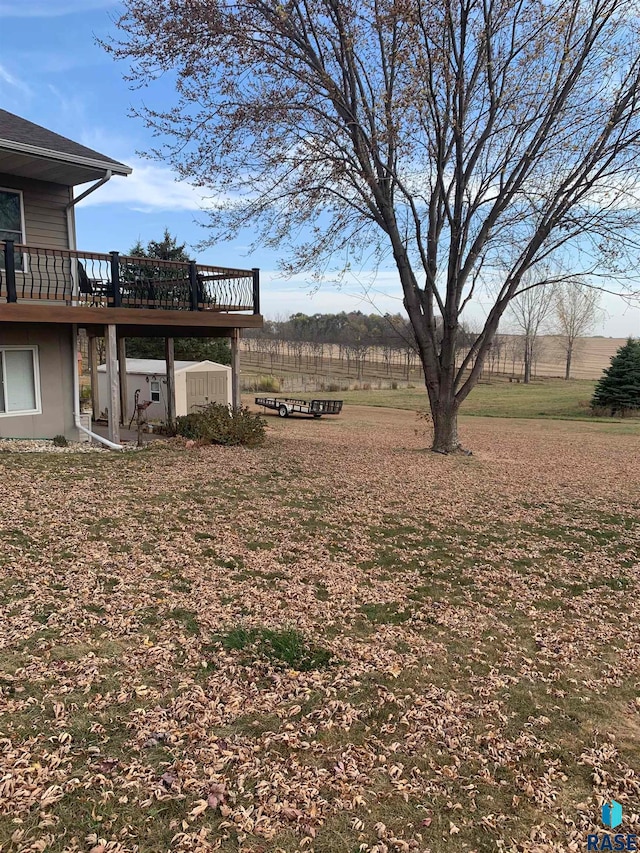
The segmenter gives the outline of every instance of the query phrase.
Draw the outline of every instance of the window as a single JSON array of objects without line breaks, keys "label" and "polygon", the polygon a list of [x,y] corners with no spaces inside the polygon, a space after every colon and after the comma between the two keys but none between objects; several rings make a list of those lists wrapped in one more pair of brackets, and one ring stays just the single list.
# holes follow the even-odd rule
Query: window
[{"label": "window", "polygon": [[[14,190],[0,189],[0,242],[11,239],[17,243],[24,243],[24,217],[22,193]],[[15,264],[18,270],[23,270],[23,258],[21,254],[16,253]],[[0,267],[4,268],[4,253],[0,251]]]},{"label": "window", "polygon": [[41,412],[37,351],[37,347],[1,347],[0,352],[0,416],[31,414],[37,414]]},{"label": "window", "polygon": [[160,402],[160,381],[150,381],[151,401],[153,402]]}]

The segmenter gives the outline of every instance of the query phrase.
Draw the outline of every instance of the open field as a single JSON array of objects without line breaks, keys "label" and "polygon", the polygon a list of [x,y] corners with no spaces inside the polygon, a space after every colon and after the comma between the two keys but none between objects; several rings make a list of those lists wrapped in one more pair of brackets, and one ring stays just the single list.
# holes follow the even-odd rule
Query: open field
[{"label": "open field", "polygon": [[[302,344],[299,357],[293,356],[283,341],[277,354],[268,348],[268,343],[243,340],[241,357],[243,377],[247,383],[264,376],[276,376],[284,391],[305,391],[334,384],[341,388],[369,384],[373,387],[388,387],[392,382],[417,384],[423,382],[423,376],[415,353],[409,368],[406,363],[406,353],[398,352],[392,354],[390,363],[385,363],[383,350],[373,347],[367,351],[366,357],[360,365],[344,356],[339,358],[340,348],[336,345],[324,345],[322,358],[315,354],[312,345]],[[604,369],[609,366],[611,358],[627,340],[599,337],[581,338],[576,345],[571,374],[573,379],[594,381],[600,378]],[[565,371],[565,355],[560,337],[545,335],[538,338],[539,356],[534,366],[534,377],[539,378],[563,378]],[[490,375],[521,377],[523,373],[521,358],[522,345],[517,336],[502,335],[501,353],[492,366],[488,362],[485,366],[485,379]]]},{"label": "open field", "polygon": [[161,853],[167,851],[390,853],[397,851],[583,851],[587,834],[601,831],[599,804],[611,796],[624,805],[623,832],[640,832],[640,562],[640,424],[465,417],[460,435],[474,457],[446,457],[428,454],[421,424],[412,412],[351,405],[335,421],[268,418],[268,443],[255,450],[158,444],[130,454],[0,454],[3,494],[0,506],[0,853]]},{"label": "open field", "polygon": [[[579,379],[595,379],[599,378],[603,370],[609,366],[611,357],[615,354],[618,349],[626,343],[625,338],[587,337],[578,340],[572,363],[572,377]],[[543,335],[539,337],[540,356],[536,365],[536,374],[541,377],[564,377],[566,353],[563,347],[562,338],[550,335]]]},{"label": "open field", "polygon": [[[617,420],[609,417],[594,417],[589,404],[596,384],[586,380],[573,380],[567,381],[555,379],[536,380],[527,385],[508,381],[501,378],[494,378],[489,382],[484,382],[475,387],[461,408],[461,415],[467,416],[514,418],[582,419],[595,422]],[[417,387],[380,390],[360,390],[329,392],[307,392],[301,396],[309,400],[313,397],[343,400],[348,405],[383,407],[418,412],[429,408],[425,386]],[[634,424],[640,424],[636,416],[623,419],[632,429]],[[252,403],[255,397],[247,394],[244,398],[246,403]],[[283,392],[274,396],[287,396]]]},{"label": "open field", "polygon": [[[494,379],[489,383],[483,383],[475,387],[460,409],[464,416],[476,416],[510,418],[581,418],[592,419],[589,403],[596,383],[584,380],[572,380],[568,382],[556,379],[539,380],[526,385],[519,383],[511,383],[502,379]],[[429,407],[425,386],[414,388],[399,388],[395,390],[378,390],[319,393],[313,396],[342,399],[348,404],[388,407],[416,412]]]}]

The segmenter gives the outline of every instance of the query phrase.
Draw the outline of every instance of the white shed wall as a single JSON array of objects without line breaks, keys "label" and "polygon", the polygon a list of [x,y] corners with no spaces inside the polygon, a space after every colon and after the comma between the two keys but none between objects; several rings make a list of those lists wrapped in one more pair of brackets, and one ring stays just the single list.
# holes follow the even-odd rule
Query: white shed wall
[{"label": "white shed wall", "polygon": [[[175,376],[176,416],[185,415],[207,402],[220,402],[226,404],[232,404],[231,368],[222,366],[212,369],[211,364],[204,363],[177,371]],[[153,402],[146,410],[146,421],[164,421],[167,417],[167,391],[166,376],[162,374],[127,373],[127,409],[124,417],[127,426],[134,410],[136,389],[140,389],[139,401],[151,400],[151,382],[156,381],[160,383],[161,402]],[[206,398],[189,398],[187,389],[189,384],[193,387],[194,382],[188,383],[188,375],[194,373],[209,374],[212,380],[205,392]],[[99,369],[98,378],[100,406],[104,411],[107,398],[106,373]],[[206,383],[208,378],[201,377]],[[214,388],[220,389],[215,394]]]},{"label": "white shed wall", "polygon": [[[151,381],[158,381],[160,385],[160,402],[152,402],[146,411],[146,421],[158,421],[165,420],[167,416],[166,397],[166,377],[161,375],[151,375],[128,373],[127,378],[127,403],[125,415],[125,421],[127,425],[134,411],[136,389],[140,389],[139,401],[142,402],[151,399]],[[105,372],[98,372],[98,379],[100,408],[104,410],[107,399],[107,381]],[[179,410],[176,414],[184,414]],[[178,382],[178,375],[175,380]]]}]

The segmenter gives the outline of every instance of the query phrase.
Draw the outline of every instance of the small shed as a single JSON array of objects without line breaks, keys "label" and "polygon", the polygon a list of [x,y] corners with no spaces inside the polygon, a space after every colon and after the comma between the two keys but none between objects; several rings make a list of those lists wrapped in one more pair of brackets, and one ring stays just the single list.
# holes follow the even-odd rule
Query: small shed
[{"label": "small shed", "polygon": [[[183,361],[175,360],[175,382],[176,416],[185,415],[201,407],[213,402],[232,405],[232,384],[230,367],[210,361]],[[146,411],[146,420],[151,421],[167,421],[167,387],[166,364],[164,360],[154,359],[126,358],[127,387],[127,409],[124,421],[128,422],[134,413],[136,391],[139,390],[139,402],[151,402]],[[108,400],[106,366],[103,364],[98,367],[99,400],[104,401]]]}]

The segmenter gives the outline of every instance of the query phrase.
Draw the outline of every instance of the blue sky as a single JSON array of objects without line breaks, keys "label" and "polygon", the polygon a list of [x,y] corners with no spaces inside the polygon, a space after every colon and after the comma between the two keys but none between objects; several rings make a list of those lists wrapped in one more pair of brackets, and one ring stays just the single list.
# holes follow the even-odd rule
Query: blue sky
[{"label": "blue sky", "polygon": [[[154,143],[141,121],[127,117],[130,107],[140,103],[144,93],[130,90],[122,78],[127,67],[115,63],[95,42],[115,31],[113,20],[121,5],[111,0],[0,0],[0,106],[132,166],[134,172],[129,178],[114,178],[77,208],[78,247],[89,251],[127,250],[138,240],[157,239],[166,227],[190,247],[203,240],[203,194],[183,182],[177,182],[169,167],[139,156]],[[206,263],[262,268],[262,311],[269,317],[284,316],[297,311],[306,312],[352,310],[392,312],[403,310],[398,283],[393,272],[381,272],[374,279],[365,272],[340,291],[328,284],[312,295],[312,286],[303,276],[288,281],[277,273],[277,256],[271,251],[258,249],[251,255],[241,234],[238,240],[197,254],[197,259]],[[607,297],[603,304],[607,317],[595,332],[615,337],[640,336],[640,309],[631,309],[614,297]],[[169,80],[155,83],[152,97],[172,102],[173,94]],[[484,309],[481,303],[475,308],[479,322]]]}]

